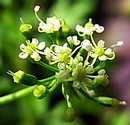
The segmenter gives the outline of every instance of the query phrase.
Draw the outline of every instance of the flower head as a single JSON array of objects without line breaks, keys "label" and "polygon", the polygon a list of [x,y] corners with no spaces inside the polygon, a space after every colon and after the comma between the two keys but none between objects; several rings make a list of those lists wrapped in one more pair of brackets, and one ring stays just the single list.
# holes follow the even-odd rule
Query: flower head
[{"label": "flower head", "polygon": [[91,20],[90,18],[88,23],[86,23],[84,27],[79,25],[76,25],[76,31],[78,32],[79,36],[91,35],[94,33],[92,32],[102,33],[104,31],[104,27],[102,26],[97,25],[99,24],[93,24],[92,22],[92,18]]},{"label": "flower head", "polygon": [[35,6],[34,11],[35,11],[35,15],[39,22],[40,22],[38,28],[38,30],[39,32],[52,33],[59,30],[61,26],[62,27],[64,24],[64,20],[60,18],[55,17],[57,16],[50,17],[46,19],[46,23],[40,19],[37,13],[39,11],[40,7],[39,6]]},{"label": "flower head", "polygon": [[30,40],[26,41],[27,45],[24,45],[23,42],[20,46],[20,50],[22,51],[19,55],[20,58],[25,59],[30,55],[30,57],[34,59],[36,61],[40,61],[41,58],[39,54],[43,54],[43,52],[39,50],[41,50],[45,48],[45,42],[41,42],[40,44],[36,38],[33,38],[31,42],[29,41]]}]

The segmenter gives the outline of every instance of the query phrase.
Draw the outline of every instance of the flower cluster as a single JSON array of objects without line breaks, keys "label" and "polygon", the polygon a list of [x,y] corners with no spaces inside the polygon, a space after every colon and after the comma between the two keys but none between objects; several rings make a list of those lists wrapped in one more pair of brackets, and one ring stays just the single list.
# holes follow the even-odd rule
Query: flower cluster
[{"label": "flower cluster", "polygon": [[40,7],[39,6],[35,6],[34,10],[35,12],[35,14],[40,23],[39,24],[38,30],[39,32],[52,33],[59,30],[60,28],[60,26],[61,28],[64,23],[63,19],[58,19],[58,18],[54,16],[46,19],[46,23],[44,22],[38,17],[37,12],[39,11]]},{"label": "flower cluster", "polygon": [[[46,23],[41,20],[37,14],[40,8],[39,6],[34,7],[35,15],[39,22],[38,31],[43,32],[50,35],[52,39],[52,45],[48,46],[45,46],[45,42],[41,42],[39,43],[37,39],[32,37],[32,41],[26,39],[26,45],[22,43],[20,46],[20,50],[22,51],[18,56],[23,59],[30,57],[33,62],[42,66],[50,70],[55,72],[55,75],[41,80],[37,80],[33,75],[29,75],[21,71],[15,73],[7,72],[12,75],[14,79],[14,82],[25,84],[31,86],[35,85],[36,86],[33,92],[34,96],[38,98],[42,98],[53,92],[58,85],[62,83],[62,92],[67,102],[67,108],[65,112],[65,117],[68,121],[72,121],[75,117],[75,113],[72,104],[71,100],[72,90],[82,99],[82,95],[99,103],[103,105],[110,106],[117,106],[126,104],[124,101],[118,101],[117,99],[108,97],[98,96],[95,90],[106,87],[109,83],[108,76],[105,69],[100,62],[104,62],[107,60],[114,60],[115,56],[114,48],[118,46],[122,46],[124,42],[120,41],[109,47],[105,46],[105,40],[100,40],[96,43],[92,35],[95,33],[101,33],[104,31],[104,27],[97,24],[93,24],[91,18],[84,26],[76,25],[75,29],[78,33],[73,36],[69,36],[64,40],[59,37],[54,38],[53,33],[58,33],[64,35],[64,31],[62,28],[64,24],[64,20],[60,18],[54,16],[46,19]],[[28,31],[27,27],[28,25],[31,26],[31,25],[27,24],[22,25],[22,31],[30,32],[30,27]],[[48,63],[44,63],[47,62],[41,58],[41,55],[44,56]],[[72,113],[72,117],[67,116]],[[25,25],[25,27],[27,30],[23,30]],[[19,76],[19,72],[23,74]]]},{"label": "flower cluster", "polygon": [[45,42],[40,42],[40,44],[36,38],[32,38],[32,39],[31,43],[30,40],[27,40],[26,43],[28,45],[24,45],[23,42],[20,46],[20,50],[22,51],[19,55],[20,58],[25,59],[30,55],[30,57],[36,61],[40,61],[41,57],[39,54],[43,54],[43,52],[39,50],[43,50],[45,47]]}]

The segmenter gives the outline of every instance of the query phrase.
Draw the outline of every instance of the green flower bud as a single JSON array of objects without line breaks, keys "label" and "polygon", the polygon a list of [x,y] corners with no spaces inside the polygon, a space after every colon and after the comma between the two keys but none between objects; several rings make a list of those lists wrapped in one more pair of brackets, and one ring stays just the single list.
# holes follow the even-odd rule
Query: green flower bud
[{"label": "green flower bud", "polygon": [[43,85],[37,85],[33,92],[33,93],[36,98],[40,98],[46,91],[46,87]]},{"label": "green flower bud", "polygon": [[69,107],[65,110],[64,114],[65,120],[69,122],[72,122],[75,118],[76,114],[73,108]]},{"label": "green flower bud", "polygon": [[32,35],[31,29],[32,31],[32,25],[28,24],[24,24],[23,20],[21,19],[23,18],[20,18],[21,22],[20,28],[19,29],[22,34],[28,39],[31,39]]},{"label": "green flower bud", "polygon": [[92,20],[93,19],[89,18],[89,22],[85,24],[85,27],[89,28],[94,26],[92,22]]},{"label": "green flower bud", "polygon": [[13,73],[13,72],[9,70],[7,73],[12,76],[13,76],[14,82],[17,83],[26,84],[24,85],[32,86],[38,83],[38,81],[36,77],[30,74],[24,72],[20,70],[15,73]]},{"label": "green flower bud", "polygon": [[97,97],[93,99],[95,100],[95,101],[103,105],[111,107],[117,107],[121,105],[126,105],[126,102],[124,101],[120,101],[115,98],[105,97]]},{"label": "green flower bud", "polygon": [[21,24],[20,26],[20,30],[22,33],[29,32],[32,28],[33,27],[29,24]]},{"label": "green flower bud", "polygon": [[65,23],[62,27],[62,31],[65,33],[69,33],[71,29],[70,26]]},{"label": "green flower bud", "polygon": [[106,75],[98,75],[93,81],[93,86],[96,87],[100,87],[98,86],[105,87],[109,84],[108,76]]}]

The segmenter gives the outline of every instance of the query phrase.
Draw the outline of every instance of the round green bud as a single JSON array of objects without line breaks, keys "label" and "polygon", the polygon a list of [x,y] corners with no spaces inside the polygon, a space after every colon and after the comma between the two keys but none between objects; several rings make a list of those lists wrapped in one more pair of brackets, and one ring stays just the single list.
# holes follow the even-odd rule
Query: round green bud
[{"label": "round green bud", "polygon": [[32,28],[33,27],[29,24],[21,24],[20,29],[20,30],[22,33],[27,32],[29,32]]},{"label": "round green bud", "polygon": [[75,118],[76,114],[73,108],[69,107],[65,110],[64,114],[65,120],[69,122],[72,122]]},{"label": "round green bud", "polygon": [[92,20],[93,19],[89,18],[89,22],[85,24],[85,27],[89,28],[94,26],[92,22]]},{"label": "round green bud", "polygon": [[32,37],[32,25],[28,24],[25,24],[22,19],[23,18],[20,18],[21,22],[20,28],[19,29],[22,34],[28,39],[31,39]]},{"label": "round green bud", "polygon": [[46,91],[46,87],[43,85],[37,85],[33,92],[34,96],[38,98],[42,96]]},{"label": "round green bud", "polygon": [[70,26],[65,23],[64,24],[62,27],[62,31],[65,33],[69,33],[71,29]]}]

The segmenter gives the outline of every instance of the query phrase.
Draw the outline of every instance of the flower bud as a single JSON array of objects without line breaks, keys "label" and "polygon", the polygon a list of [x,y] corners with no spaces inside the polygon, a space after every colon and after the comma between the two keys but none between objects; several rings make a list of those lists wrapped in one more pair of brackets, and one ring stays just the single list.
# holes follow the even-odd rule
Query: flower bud
[{"label": "flower bud", "polygon": [[43,85],[37,85],[33,92],[33,93],[36,98],[40,98],[46,91],[46,87]]},{"label": "flower bud", "polygon": [[62,31],[65,33],[70,33],[71,30],[70,26],[65,23],[64,24],[62,27]]},{"label": "flower bud", "polygon": [[69,122],[72,122],[75,118],[76,114],[73,108],[69,107],[65,110],[64,114],[65,120]]},{"label": "flower bud", "polygon": [[32,86],[38,83],[38,82],[37,78],[33,75],[26,73],[20,70],[15,73],[11,72],[13,71],[8,71],[7,73],[12,76],[13,76],[14,82],[17,83],[26,84],[24,85]]},{"label": "flower bud", "polygon": [[98,86],[105,87],[109,84],[108,76],[106,75],[98,75],[93,81],[93,86],[96,87],[100,87]]},{"label": "flower bud", "polygon": [[32,25],[28,24],[24,24],[23,20],[21,19],[23,18],[20,18],[21,22],[20,28],[19,29],[22,34],[28,39],[31,39],[32,35],[31,29],[32,31]]},{"label": "flower bud", "polygon": [[97,97],[95,98],[94,98],[96,102],[97,102],[103,105],[111,107],[117,107],[121,105],[126,105],[125,101],[120,101],[115,98],[107,97]]}]

